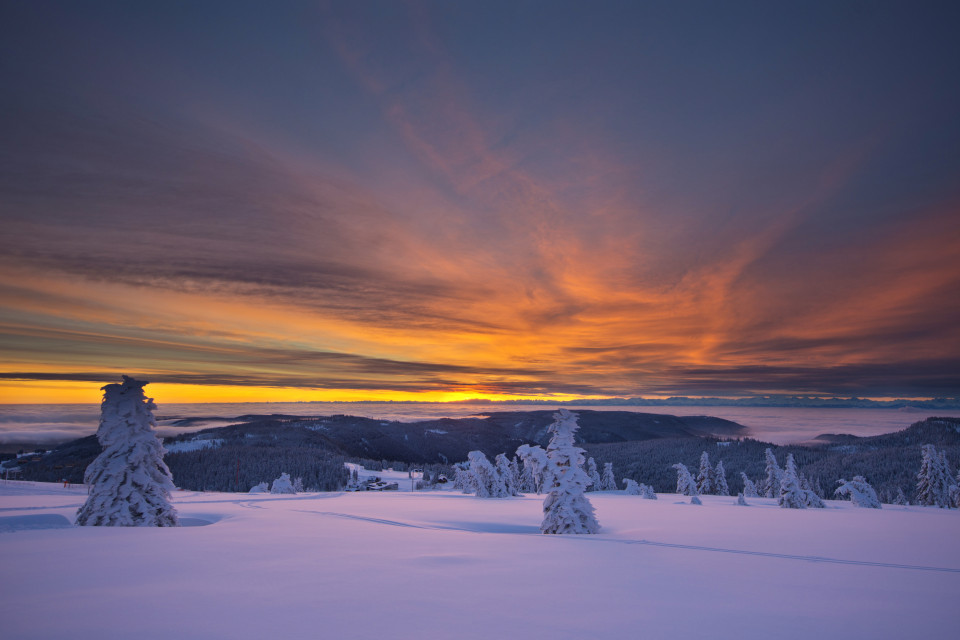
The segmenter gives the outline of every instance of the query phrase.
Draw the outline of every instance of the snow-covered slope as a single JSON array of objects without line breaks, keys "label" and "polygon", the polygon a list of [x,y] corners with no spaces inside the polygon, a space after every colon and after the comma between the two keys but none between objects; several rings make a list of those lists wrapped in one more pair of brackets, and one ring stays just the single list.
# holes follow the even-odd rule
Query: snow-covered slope
[{"label": "snow-covered slope", "polygon": [[0,563],[4,593],[0,601],[0,635],[11,638],[484,638],[816,638],[956,638],[958,624],[955,601],[960,585],[960,512],[918,507],[853,508],[849,503],[829,502],[826,510],[779,510],[773,500],[751,499],[751,507],[735,507],[736,498],[703,496],[703,507],[689,505],[686,498],[662,494],[656,502],[618,493],[590,494],[603,530],[594,536],[541,536],[541,496],[488,500],[447,492],[336,493],[287,496],[176,492],[174,500],[185,527],[169,529],[71,527],[75,512],[85,492],[50,484],[0,483]]}]

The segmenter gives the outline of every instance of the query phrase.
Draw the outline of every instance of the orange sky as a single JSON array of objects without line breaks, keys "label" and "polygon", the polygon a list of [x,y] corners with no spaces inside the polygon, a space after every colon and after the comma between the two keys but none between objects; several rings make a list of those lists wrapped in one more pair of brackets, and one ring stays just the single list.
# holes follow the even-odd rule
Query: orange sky
[{"label": "orange sky", "polygon": [[[877,15],[872,23],[832,14],[821,19],[772,13],[759,28],[739,31],[748,17],[721,11],[708,22],[733,29],[701,32],[702,21],[678,8],[652,21],[645,7],[606,7],[585,16],[559,6],[544,29],[522,30],[540,19],[519,6],[506,23],[481,7],[427,5],[396,5],[388,17],[341,5],[302,15],[245,8],[211,34],[201,15],[177,24],[138,19],[136,7],[106,15],[73,7],[49,19],[24,6],[11,13],[1,53],[23,65],[6,83],[19,102],[2,126],[0,222],[0,403],[96,402],[99,387],[126,374],[152,381],[151,393],[167,402],[302,400],[740,396],[777,393],[874,397],[960,396],[960,226],[959,91],[952,80],[956,43],[933,14]],[[910,20],[924,27],[922,42],[890,40]],[[244,24],[276,47],[249,48]]]}]

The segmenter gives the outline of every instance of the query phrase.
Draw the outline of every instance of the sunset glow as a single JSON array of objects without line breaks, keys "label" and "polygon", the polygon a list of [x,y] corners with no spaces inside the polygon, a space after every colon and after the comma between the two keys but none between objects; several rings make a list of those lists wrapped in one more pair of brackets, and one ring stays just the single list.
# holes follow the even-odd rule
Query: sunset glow
[{"label": "sunset glow", "polygon": [[125,373],[152,381],[148,393],[169,402],[519,399],[798,394],[874,397],[960,396],[960,88],[960,51],[943,15],[902,5],[780,7],[761,16],[746,5],[673,7],[628,3],[310,3],[270,5],[122,6],[64,2],[49,12],[30,3],[6,3],[0,21],[5,117],[0,124],[0,403],[96,402],[100,387]]}]

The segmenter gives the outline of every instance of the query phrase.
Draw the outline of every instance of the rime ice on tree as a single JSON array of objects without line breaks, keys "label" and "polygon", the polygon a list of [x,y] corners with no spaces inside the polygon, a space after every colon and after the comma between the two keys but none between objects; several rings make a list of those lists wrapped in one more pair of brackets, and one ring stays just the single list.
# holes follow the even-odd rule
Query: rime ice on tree
[{"label": "rime ice on tree", "polygon": [[593,507],[584,493],[591,480],[582,467],[584,460],[584,450],[575,446],[574,435],[578,428],[577,415],[565,409],[560,409],[554,416],[555,422],[548,428],[552,436],[547,451],[550,467],[548,493],[543,505],[544,519],[541,525],[541,532],[547,534],[592,534],[599,532],[600,526],[595,517]]},{"label": "rime ice on tree", "polygon": [[89,487],[88,499],[78,511],[77,524],[93,526],[175,526],[179,524],[176,512],[169,500],[170,492],[175,489],[169,469],[163,461],[163,447],[153,430],[156,425],[153,411],[156,407],[151,399],[145,398],[143,388],[147,383],[123,376],[123,383],[105,385],[97,437],[104,451],[90,464],[85,473],[84,481]]}]

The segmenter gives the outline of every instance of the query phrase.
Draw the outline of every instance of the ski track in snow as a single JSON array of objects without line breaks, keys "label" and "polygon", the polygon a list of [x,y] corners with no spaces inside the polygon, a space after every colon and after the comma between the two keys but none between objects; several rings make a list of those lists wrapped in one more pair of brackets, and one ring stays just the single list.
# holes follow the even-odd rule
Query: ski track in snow
[{"label": "ski track in snow", "polygon": [[470,533],[497,533],[510,535],[534,536],[559,540],[581,540],[589,542],[603,542],[630,545],[640,545],[683,550],[742,555],[818,563],[896,569],[950,573],[960,573],[960,568],[941,567],[843,559],[818,556],[812,556],[712,547],[645,540],[634,540],[596,537],[588,535],[544,536],[539,531],[528,533],[508,530],[472,529],[459,527],[435,525],[434,526],[342,513],[305,510],[294,511],[368,522],[383,525],[426,530],[451,531]]}]

